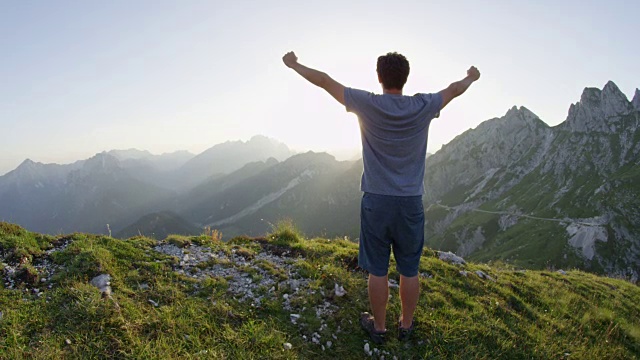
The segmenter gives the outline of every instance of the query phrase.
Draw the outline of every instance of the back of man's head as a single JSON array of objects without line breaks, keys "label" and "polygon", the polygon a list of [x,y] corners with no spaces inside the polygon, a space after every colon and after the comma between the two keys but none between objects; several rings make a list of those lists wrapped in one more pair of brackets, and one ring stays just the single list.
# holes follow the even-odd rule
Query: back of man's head
[{"label": "back of man's head", "polygon": [[410,69],[408,60],[402,55],[396,52],[391,52],[377,58],[377,72],[384,89],[393,89],[402,90],[402,89],[406,82],[409,74]]}]

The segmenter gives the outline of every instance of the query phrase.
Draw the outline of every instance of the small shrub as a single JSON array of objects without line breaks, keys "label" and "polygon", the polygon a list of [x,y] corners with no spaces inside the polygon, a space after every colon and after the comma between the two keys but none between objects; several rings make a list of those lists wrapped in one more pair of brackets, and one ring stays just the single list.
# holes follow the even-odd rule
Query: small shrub
[{"label": "small shrub", "polygon": [[58,264],[64,266],[64,270],[53,276],[58,280],[69,280],[72,278],[78,279],[79,278],[90,279],[102,273],[108,273],[113,276],[115,274],[114,267],[116,259],[111,251],[102,247],[98,246],[89,241],[74,243],[61,252],[56,252],[52,254],[52,260]]},{"label": "small shrub", "polygon": [[302,234],[298,228],[294,225],[291,219],[285,219],[278,222],[273,226],[273,230],[268,238],[274,243],[281,245],[288,245],[300,242],[303,238]]},{"label": "small shrub", "polygon": [[223,236],[222,232],[217,229],[212,229],[211,227],[207,226],[204,229],[204,235],[210,238],[212,241],[217,242],[221,241]]}]

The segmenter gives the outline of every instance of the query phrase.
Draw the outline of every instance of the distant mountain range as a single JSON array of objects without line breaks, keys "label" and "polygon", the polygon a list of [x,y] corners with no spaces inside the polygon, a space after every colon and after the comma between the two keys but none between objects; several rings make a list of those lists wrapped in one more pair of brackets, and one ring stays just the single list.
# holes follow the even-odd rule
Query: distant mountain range
[{"label": "distant mountain range", "polygon": [[[426,161],[425,197],[427,245],[433,248],[452,251],[477,261],[499,260],[528,268],[572,267],[637,279],[640,257],[640,90],[630,102],[612,81],[602,89],[586,88],[578,103],[571,105],[567,121],[551,128],[525,107],[510,109],[505,116],[488,120],[458,136]],[[35,231],[51,233],[76,231],[105,232],[108,223],[114,234],[125,237],[140,234],[162,237],[169,233],[195,234],[206,226],[221,230],[226,238],[240,234],[263,235],[280,219],[289,218],[308,236],[343,237],[357,238],[359,234],[359,182],[362,171],[362,161],[339,161],[326,153],[295,154],[285,145],[264,137],[255,137],[247,142],[229,142],[217,145],[197,156],[183,152],[155,156],[140,150],[111,151],[68,165],[38,164],[28,160],[0,179],[0,220],[15,222]]]},{"label": "distant mountain range", "polygon": [[[114,234],[147,213],[160,211],[181,193],[188,191],[192,183],[205,181],[240,167],[247,162],[275,158],[282,160],[294,154],[285,145],[262,136],[256,136],[246,142],[238,141],[219,144],[197,156],[184,151],[156,156],[141,150],[116,150],[97,154],[92,158],[65,165],[37,163],[27,159],[14,170],[0,177],[0,219],[20,224],[33,230],[48,233],[62,233],[81,231],[106,233],[108,223]],[[208,165],[197,166],[193,164],[203,164],[209,159]]]}]

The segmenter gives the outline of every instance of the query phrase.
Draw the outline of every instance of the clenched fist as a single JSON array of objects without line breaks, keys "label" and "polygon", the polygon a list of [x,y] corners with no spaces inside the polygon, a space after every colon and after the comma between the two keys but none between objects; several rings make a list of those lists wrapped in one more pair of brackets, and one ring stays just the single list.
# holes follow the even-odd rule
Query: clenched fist
[{"label": "clenched fist", "polygon": [[293,51],[292,51],[285,54],[282,59],[285,65],[290,68],[294,66],[297,62],[298,59]]},{"label": "clenched fist", "polygon": [[467,76],[469,77],[474,81],[478,80],[480,77],[480,73],[478,69],[474,66],[471,66],[467,72]]}]

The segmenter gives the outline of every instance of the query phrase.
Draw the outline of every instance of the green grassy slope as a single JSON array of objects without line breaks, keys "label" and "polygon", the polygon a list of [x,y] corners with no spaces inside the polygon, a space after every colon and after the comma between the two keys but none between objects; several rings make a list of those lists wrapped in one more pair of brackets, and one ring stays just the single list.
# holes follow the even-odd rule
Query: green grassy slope
[{"label": "green grassy slope", "polygon": [[[281,226],[264,239],[236,238],[226,243],[214,241],[206,236],[171,238],[171,244],[141,237],[124,240],[84,234],[53,237],[32,233],[12,224],[0,223],[0,246],[2,282],[0,288],[0,359],[36,358],[241,359],[256,358],[363,359],[366,338],[357,323],[359,313],[368,309],[365,274],[357,269],[357,245],[346,240],[304,239],[291,226]],[[384,355],[386,359],[438,358],[519,359],[631,359],[640,357],[640,288],[627,282],[575,271],[564,274],[546,271],[523,271],[501,265],[453,265],[439,260],[434,252],[425,248],[420,268],[422,289],[417,314],[417,331],[407,344],[392,339],[382,346],[371,346],[375,358]],[[88,283],[95,275],[111,274],[112,297],[102,297],[99,290]],[[387,326],[392,330],[399,311],[398,290],[392,287]],[[344,297],[333,296],[332,290],[337,282],[348,292]],[[156,251],[158,243],[180,256],[172,256]],[[474,271],[482,270],[497,281],[483,280]],[[292,313],[301,315],[294,325],[291,320]],[[398,279],[392,263],[390,277]],[[284,350],[283,343],[292,343],[292,349]],[[317,345],[311,339],[320,337]]]}]

